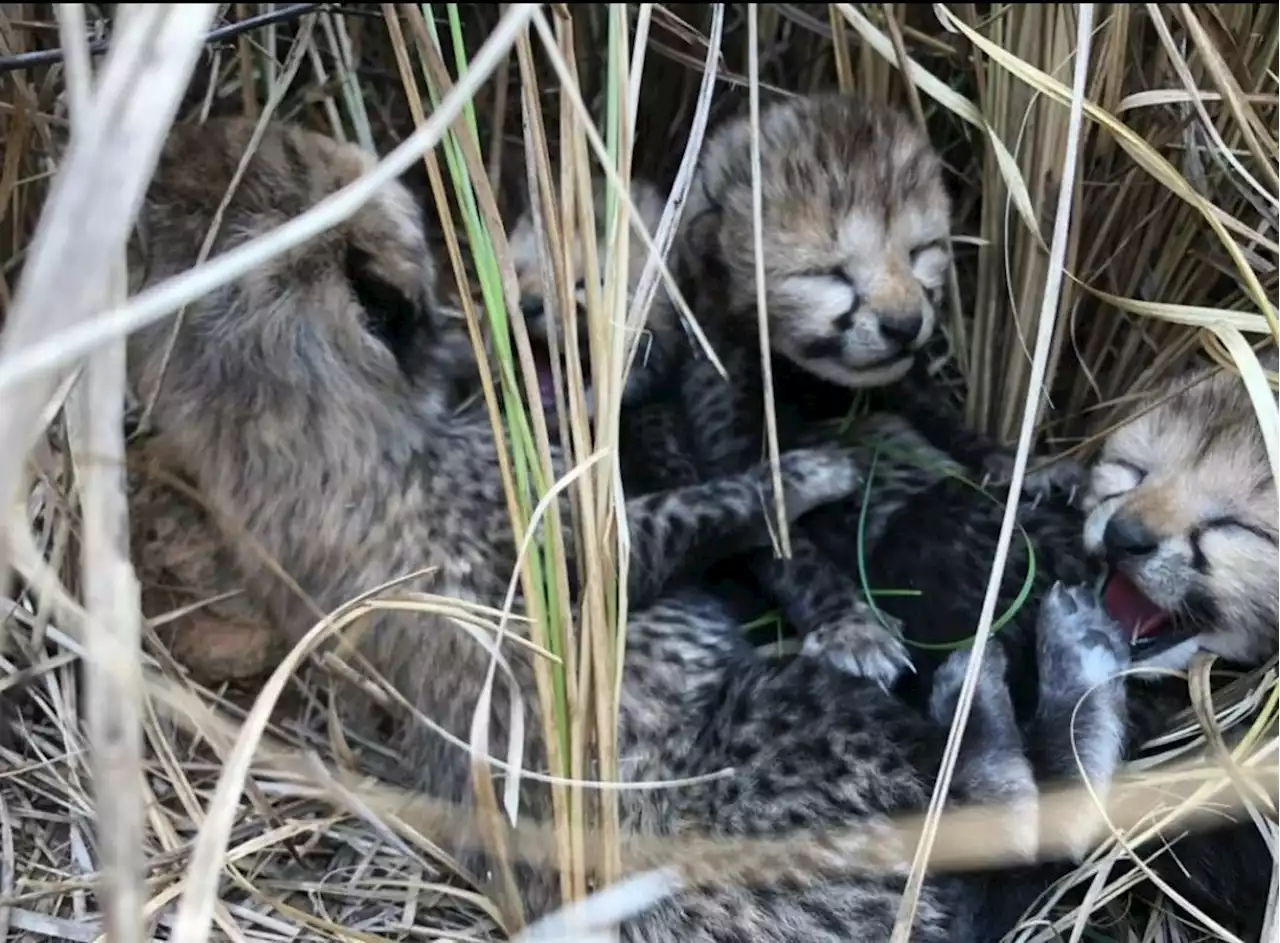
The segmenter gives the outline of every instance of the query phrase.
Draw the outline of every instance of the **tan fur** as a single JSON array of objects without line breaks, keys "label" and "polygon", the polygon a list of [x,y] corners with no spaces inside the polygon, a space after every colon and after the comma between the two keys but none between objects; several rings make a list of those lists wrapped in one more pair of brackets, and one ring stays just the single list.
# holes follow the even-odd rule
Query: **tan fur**
[{"label": "tan fur", "polygon": [[[227,570],[216,558],[226,552],[227,543],[194,496],[138,473],[131,499],[134,558],[144,590],[144,614],[163,621],[162,637],[174,655],[202,682],[211,684],[255,677],[271,669],[284,651],[284,637],[269,626],[269,620],[244,596],[209,603],[209,599],[244,587],[219,585]],[[523,299],[543,300],[542,271],[532,216],[527,210],[517,221],[508,239]],[[658,226],[665,200],[652,183],[636,178],[629,193],[646,229],[652,233]],[[606,182],[595,180],[597,255],[602,272],[607,262],[608,236],[604,223]],[[455,280],[447,274],[440,278],[441,308],[461,323],[462,309]],[[629,260],[629,291],[635,288],[648,253],[633,235]],[[674,327],[674,315],[662,290],[658,291],[653,320],[668,330]],[[584,269],[581,235],[576,232],[570,255],[570,278],[577,283]],[[467,270],[478,317],[484,318],[477,274]],[[288,169],[260,163],[258,172],[288,174]],[[432,254],[443,261],[447,258],[442,245],[435,245]],[[471,262],[470,252],[461,238],[464,265]],[[585,305],[585,289],[576,290],[577,303]],[[195,606],[195,611],[174,617],[177,610]],[[269,148],[264,157],[280,156]],[[143,449],[135,448],[135,459]]]},{"label": "tan fur", "polygon": [[[545,295],[539,245],[540,234],[535,230],[532,211],[526,210],[518,219],[510,234],[509,241],[512,261],[519,282],[522,298],[542,299]],[[657,230],[666,201],[656,187],[648,181],[638,178],[632,180],[629,195],[645,229],[651,234]],[[602,177],[593,180],[593,201],[597,259],[602,278],[607,264],[610,233],[606,227],[606,213],[609,184]],[[632,231],[629,241],[628,268],[628,289],[634,288],[642,273],[648,257],[648,251]],[[575,225],[569,256],[569,276],[573,284],[583,277],[585,266],[581,229]],[[577,295],[579,303],[583,303],[585,293],[580,291]]]},{"label": "tan fur", "polygon": [[[525,209],[512,228],[508,243],[521,294],[521,305],[530,338],[546,352],[550,335],[563,336],[565,321],[558,304],[557,293],[544,284],[543,254],[557,249],[541,243],[548,237],[536,228],[532,209]],[[676,313],[670,298],[659,281],[645,318],[623,400],[646,396],[666,361],[663,357],[681,342]],[[586,263],[582,230],[576,224],[568,247],[566,276],[574,309],[579,354],[585,374],[587,415],[594,416],[594,399],[591,381],[591,360],[587,319]],[[601,292],[609,275],[614,243],[606,217],[609,183],[601,177],[593,179],[593,198],[595,250]],[[630,182],[629,195],[642,227],[652,236],[658,227],[666,201],[653,183],[637,177]],[[632,299],[651,253],[629,225],[624,309],[615,315],[620,319],[628,317]],[[544,404],[549,422],[554,423],[555,413],[544,381]],[[636,376],[642,369],[648,375],[642,380]]]},{"label": "tan fur", "polygon": [[145,443],[131,448],[133,469],[130,478],[131,556],[141,585],[143,614],[157,623],[157,634],[176,660],[200,683],[213,685],[256,678],[271,670],[286,650],[286,638],[251,599],[239,594],[229,599],[216,597],[244,591],[240,581],[227,579],[234,571],[229,558],[229,542],[196,498],[147,465]]},{"label": "tan fur", "polygon": [[[478,425],[456,470],[464,484],[441,483],[424,491],[405,486],[395,506],[373,507],[366,500],[378,471],[367,455],[347,450],[354,429],[388,423],[403,425],[406,449],[414,446],[416,416],[393,414],[383,404],[408,395],[393,358],[363,332],[342,264],[347,245],[363,248],[377,273],[412,297],[434,291],[434,269],[429,265],[417,207],[399,184],[389,187],[348,222],[246,276],[234,288],[211,293],[190,309],[184,334],[196,346],[202,323],[221,333],[234,323],[218,314],[230,303],[243,307],[245,321],[261,320],[264,343],[279,337],[284,359],[262,350],[272,363],[244,362],[245,371],[273,370],[282,375],[280,398],[265,410],[251,399],[244,402],[243,421],[255,434],[279,440],[275,454],[246,454],[230,427],[220,442],[187,433],[191,395],[161,396],[156,407],[160,435],[147,446],[147,459],[165,461],[167,473],[188,473],[201,494],[225,517],[216,523],[198,513],[182,495],[156,484],[134,493],[135,553],[145,583],[172,577],[171,583],[205,594],[246,587],[257,605],[220,604],[214,611],[225,617],[275,625],[292,641],[312,625],[316,611],[273,576],[259,552],[277,560],[297,550],[286,531],[291,503],[311,502],[308,518],[320,520],[303,553],[317,563],[327,558],[347,571],[331,587],[333,596],[312,601],[323,611],[397,573],[434,565],[436,572],[418,587],[468,598],[479,573],[491,572],[497,599],[506,585],[488,542],[510,531],[500,492],[489,470],[496,467],[490,431]],[[159,229],[164,238],[144,240],[145,256],[134,260],[130,274],[155,281],[188,266],[253,129],[250,121],[227,121],[210,130],[176,129],[163,155],[143,217],[143,237]],[[373,157],[334,141],[290,127],[266,135],[237,195],[214,254],[301,213],[367,169]],[[288,322],[308,319],[330,320],[363,382],[351,385],[342,401],[291,401],[291,385],[305,386],[312,371],[324,371],[330,350],[294,346]],[[427,679],[413,653],[417,627],[394,637],[370,633],[367,654],[411,700]],[[161,367],[156,338],[171,327],[167,322],[138,334],[130,350],[130,373],[142,399],[153,389]],[[482,544],[439,546],[401,528],[432,501],[442,500],[439,529],[484,533]],[[441,634],[445,659],[482,669],[489,659],[455,628],[422,626],[419,632]],[[468,370],[468,346],[441,324],[446,340],[437,369]],[[433,717],[465,738],[472,707],[459,702],[457,718]],[[415,412],[428,418],[443,409],[432,386],[425,387]],[[465,505],[477,489],[489,493],[489,520]],[[239,494],[237,483],[256,468],[261,475],[261,493]],[[241,528],[248,526],[260,547],[233,542]],[[230,559],[198,552],[231,544]],[[326,456],[324,468],[302,463],[303,456]],[[216,334],[207,343],[236,341]],[[194,382],[179,375],[166,384]],[[466,466],[480,461],[485,475]]]},{"label": "tan fur", "polygon": [[[425,234],[406,188],[391,182],[355,214],[308,244],[197,300],[187,311],[169,358],[170,321],[145,326],[129,336],[129,379],[144,400],[166,374],[154,408],[155,433],[139,456],[189,480],[214,513],[203,518],[159,495],[137,518],[173,522],[173,552],[165,558],[161,527],[134,549],[218,590],[243,585],[260,620],[294,643],[326,613],[397,578],[428,572],[399,588],[497,607],[504,604],[517,556],[492,430],[484,410],[456,411],[455,380],[476,375],[470,348],[458,345],[459,325],[440,312]],[[771,470],[762,464],[747,473],[626,501],[627,526],[632,534],[626,657],[619,727],[620,753],[660,779],[671,779],[697,752],[695,716],[745,646],[736,623],[710,608],[662,594],[684,560],[700,564],[739,547],[767,546]],[[470,801],[473,759],[465,747],[493,659],[491,648],[449,617],[381,609],[352,628],[362,655],[414,710],[392,712],[384,725],[358,689],[346,689],[337,704],[349,729],[385,748],[389,761],[374,770],[463,805]],[[140,217],[150,240],[130,266],[137,282],[157,283],[189,268],[249,138],[251,121],[225,120],[175,130],[163,153]],[[228,208],[214,256],[314,206],[363,172],[371,159],[355,148],[291,126],[270,128]],[[508,755],[518,692],[523,699],[524,768],[546,769],[530,655],[509,643],[492,694],[488,739],[492,756]],[[860,485],[858,464],[842,449],[790,451],[781,458],[786,511],[793,516],[853,494]],[[639,789],[624,797],[624,825],[660,820],[669,828],[715,824],[705,813],[684,821],[663,796]],[[675,941],[692,920],[711,921],[721,898],[693,894],[679,913],[653,916],[664,936],[633,932],[629,939]],[[559,897],[557,876],[539,871],[521,882],[528,911],[542,913]],[[541,783],[527,776],[520,786],[521,815],[547,820],[549,796]],[[788,926],[795,922],[758,907],[745,920]],[[856,885],[835,896],[848,911],[869,893]],[[566,540],[569,574],[580,573],[574,543]],[[563,476],[565,463],[553,448],[552,474]],[[200,546],[216,548],[205,557],[182,552]],[[482,859],[463,857],[465,867],[484,865]]]},{"label": "tan fur", "polygon": [[[161,621],[160,636],[175,657],[204,684],[253,678],[271,670],[287,648],[287,637],[249,596],[207,603],[213,597],[245,590],[244,580],[232,578],[231,539],[212,519],[183,469],[166,465],[154,444],[144,441],[131,447],[131,548],[142,590],[144,616]],[[212,206],[217,206],[252,132],[252,122],[221,122],[214,133],[177,129],[157,176],[166,198],[163,203],[152,202],[140,225],[140,240],[132,248],[130,272],[134,284],[157,276],[156,266],[182,265],[183,253],[203,239]],[[286,128],[266,136],[239,188],[238,207],[252,206],[252,214],[232,214],[218,244],[233,244],[292,218],[373,165],[371,156],[321,136]],[[351,224],[368,248],[372,267],[380,276],[414,294],[422,293],[424,276],[434,282],[434,266],[422,267],[420,210],[398,185],[381,196]],[[246,293],[266,303],[277,295],[274,281],[291,278],[298,296],[277,298],[304,316],[308,305],[333,303],[348,294],[340,261],[315,265],[340,238],[341,229],[321,236],[244,279]],[[469,374],[474,364],[451,277],[440,286],[453,317],[444,321],[445,347],[442,359],[461,377]],[[148,238],[148,229],[160,225],[170,241],[176,229],[183,234],[176,244],[159,245]],[[138,376],[140,398],[151,396],[155,378]],[[175,611],[195,606],[197,610],[174,617]]]},{"label": "tan fur", "polygon": [[[941,162],[922,132],[906,116],[885,106],[834,93],[800,97],[761,110],[759,133],[763,206],[761,228],[771,346],[778,352],[825,379],[851,387],[879,385],[901,377],[909,367],[911,352],[929,339],[936,325],[936,308],[948,265],[950,205],[941,179]],[[720,267],[727,282],[726,294],[698,316],[726,316],[739,322],[739,330],[754,332],[757,317],[749,117],[742,114],[721,127],[708,139],[685,213],[687,223],[683,251],[702,283]]]},{"label": "tan fur", "polygon": [[[1127,518],[1152,536],[1154,551],[1119,563],[1134,584],[1157,606],[1175,614],[1186,611],[1198,596],[1212,604],[1213,624],[1202,626],[1194,645],[1181,646],[1174,658],[1184,663],[1197,648],[1248,664],[1261,661],[1276,651],[1280,559],[1276,545],[1278,508],[1276,488],[1254,410],[1241,380],[1229,373],[1178,379],[1158,396],[1164,402],[1116,430],[1108,438],[1093,468],[1083,507],[1089,514],[1085,528],[1085,548],[1102,553],[1108,524]],[[1175,392],[1193,379],[1195,384],[1183,392]],[[1203,557],[1203,566],[1196,567],[1197,553]]]}]

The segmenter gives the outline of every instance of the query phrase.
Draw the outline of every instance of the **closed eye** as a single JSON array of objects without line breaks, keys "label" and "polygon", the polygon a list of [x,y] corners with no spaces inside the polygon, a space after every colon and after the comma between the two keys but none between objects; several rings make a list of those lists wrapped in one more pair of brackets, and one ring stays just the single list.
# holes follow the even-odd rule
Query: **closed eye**
[{"label": "closed eye", "polygon": [[[1093,478],[1098,502],[1105,501],[1115,498],[1136,488],[1147,478],[1147,470],[1133,463],[1122,459],[1104,458],[1096,465]],[[1123,476],[1112,470],[1119,470],[1123,472]]]},{"label": "closed eye", "polygon": [[1273,545],[1277,545],[1277,535],[1265,529],[1239,520],[1229,516],[1223,516],[1204,521],[1197,530],[1202,534],[1208,531],[1235,530],[1249,533]]},{"label": "closed eye", "polygon": [[1121,459],[1108,459],[1106,463],[1125,469],[1135,476],[1139,485],[1146,479],[1149,474],[1147,470],[1131,462]]},{"label": "closed eye", "polygon": [[853,287],[853,281],[846,271],[838,267],[829,268],[813,269],[797,273],[797,277],[819,280],[833,280]]}]

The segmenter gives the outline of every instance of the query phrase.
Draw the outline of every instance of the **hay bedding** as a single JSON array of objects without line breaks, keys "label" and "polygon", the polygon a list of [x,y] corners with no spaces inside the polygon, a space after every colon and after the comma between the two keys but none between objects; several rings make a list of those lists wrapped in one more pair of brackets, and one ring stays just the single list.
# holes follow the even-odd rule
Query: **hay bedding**
[{"label": "hay bedding", "polygon": [[[483,901],[467,890],[430,849],[395,838],[368,813],[343,807],[303,778],[274,775],[268,770],[255,774],[237,804],[215,919],[214,938],[251,941],[347,939],[489,939],[496,925]],[[102,928],[94,884],[101,866],[81,710],[78,645],[37,613],[38,607],[26,599],[13,603],[9,655],[2,660],[6,737],[0,749],[0,838],[4,884],[0,887],[0,937],[17,940],[59,939],[87,943],[101,938]],[[155,912],[154,938],[167,939],[200,824],[211,801],[228,744],[217,749],[153,709],[145,716],[146,762],[139,782],[147,805],[148,913]],[[303,672],[283,698],[268,736],[281,745],[334,760],[326,735],[322,669]],[[213,690],[186,679],[185,688],[238,724],[258,692],[254,683],[224,684]],[[153,634],[148,665],[176,677],[182,671]],[[375,744],[347,743],[348,748],[377,753]],[[22,656],[42,652],[34,661]]]},{"label": "hay bedding", "polygon": [[[1047,233],[1065,118],[1009,73],[1023,61],[1068,82],[1074,4],[960,14],[994,49],[979,49],[941,26],[925,5],[900,5],[891,21],[877,4],[844,8],[781,4],[760,6],[759,79],[762,98],[839,84],[899,101],[925,119],[949,163],[958,199],[956,229],[1000,250],[977,253],[958,245],[956,297],[974,315],[948,325],[955,363],[968,364],[965,406],[974,423],[1007,438],[1015,434],[1037,297],[1044,277],[1044,256],[1008,202],[1008,183],[969,123],[901,79],[883,49],[904,54],[982,110],[991,129],[1010,148]],[[460,882],[427,837],[397,838],[348,792],[319,788],[305,777],[256,771],[237,803],[213,920],[213,935],[235,940],[361,939],[488,939],[500,934],[495,905]],[[11,587],[8,644],[0,659],[5,739],[0,745],[0,937],[94,941],[103,930],[95,883],[101,867],[79,677],[83,652],[46,594]],[[1275,118],[1276,12],[1263,4],[1205,8],[1198,14],[1157,6],[1141,11],[1118,5],[1099,23],[1094,99],[1167,159],[1204,199],[1258,231],[1275,233],[1275,212],[1216,150],[1215,134],[1274,196],[1274,173],[1251,158],[1273,154]],[[184,121],[222,112],[259,114],[308,16],[315,52],[303,58],[276,114],[386,149],[403,139],[414,123],[397,67],[395,41],[379,7],[302,5],[282,11],[241,4],[220,19],[179,112]],[[1159,171],[1117,148],[1112,131],[1092,129],[1076,227],[1089,235],[1071,248],[1070,268],[1116,296],[1234,311],[1251,310],[1251,293],[1204,219]],[[1039,430],[1054,447],[1088,448],[1087,429],[1106,425],[1145,385],[1185,364],[1197,335],[1184,324],[1156,317],[1137,318],[1069,286],[1070,334],[1061,334],[1052,375],[1056,409],[1046,411]],[[52,12],[11,6],[0,18],[1,63],[26,55],[0,96],[8,162],[0,186],[11,224],[0,233],[7,282],[13,285],[68,123]],[[156,938],[166,938],[228,745],[211,746],[152,707],[143,714],[146,758],[139,786],[146,802],[147,908]],[[707,5],[652,8],[645,79],[640,85],[634,172],[669,183],[690,131],[712,26]],[[38,476],[27,507],[39,548],[72,590],[78,582],[70,465],[55,434],[35,452]],[[525,183],[515,61],[475,99],[481,142],[507,219]],[[341,766],[354,746],[326,725],[325,679],[338,668],[322,659],[291,679],[268,736]],[[158,623],[144,641],[146,663],[237,723],[253,700],[253,683],[202,688],[172,655],[184,647]],[[711,121],[745,106],[749,67],[744,10],[727,7]],[[582,96],[602,115],[609,88],[600,50],[608,46],[607,13],[575,10],[573,42]],[[1178,91],[1182,67],[1234,105],[1216,110],[1213,134]],[[469,55],[497,23],[496,5],[464,5],[459,19]],[[1255,240],[1244,248],[1253,275],[1273,299],[1277,287],[1275,246]],[[537,62],[544,117],[553,129],[561,106],[553,72],[542,57]],[[1158,907],[1150,931],[1186,940],[1198,932]],[[1274,693],[1273,666],[1240,688],[1255,703]],[[446,19],[437,11],[446,61],[453,62]],[[105,36],[114,9],[107,6],[94,27]],[[415,169],[407,180],[426,193],[427,179]],[[547,141],[554,161],[561,141],[552,129]]]}]

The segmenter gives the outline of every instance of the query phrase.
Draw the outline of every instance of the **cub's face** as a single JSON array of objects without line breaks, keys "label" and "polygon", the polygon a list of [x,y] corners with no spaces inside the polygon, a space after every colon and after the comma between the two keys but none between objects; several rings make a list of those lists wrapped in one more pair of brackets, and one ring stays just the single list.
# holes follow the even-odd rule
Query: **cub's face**
[{"label": "cub's face", "polygon": [[1279,559],[1277,548],[1277,492],[1256,416],[1239,378],[1221,372],[1176,395],[1111,434],[1094,466],[1083,505],[1088,514],[1083,535],[1087,551],[1107,557],[1115,575],[1106,589],[1110,609],[1133,633],[1135,657],[1146,663],[1182,668],[1199,649],[1245,664],[1263,661],[1276,650]]},{"label": "cub's face", "polygon": [[[762,113],[760,124],[762,231],[766,306],[772,349],[823,379],[851,388],[889,384],[907,373],[916,350],[932,336],[950,256],[950,207],[936,153],[909,119],[895,111],[835,94],[789,100]],[[689,211],[691,250],[709,272],[720,268],[728,284],[728,308],[744,330],[754,330],[757,317],[750,128],[745,116],[723,127],[709,140]]]},{"label": "cub's face", "polygon": [[[551,368],[550,339],[552,332],[563,332],[564,319],[558,311],[556,293],[544,284],[539,244],[545,235],[535,229],[531,212],[525,211],[511,231],[509,245],[521,295],[521,308],[538,369],[543,408],[550,423],[556,416],[554,379]],[[647,318],[646,337],[642,339],[623,391],[623,403],[638,399],[649,390],[658,372],[659,347],[665,352],[675,341],[675,314],[667,295],[659,286]],[[594,414],[594,399],[590,376],[591,360],[588,344],[586,267],[582,234],[576,231],[568,259],[574,317],[577,323],[578,351],[586,385],[585,400],[589,416]],[[665,202],[655,185],[638,179],[631,182],[630,197],[644,229],[652,234],[657,230]],[[605,220],[607,193],[604,180],[596,180],[593,198],[597,267],[602,279],[608,269],[610,246]],[[632,231],[628,243],[626,303],[630,303],[649,256],[648,249]],[[559,347],[563,361],[563,340],[560,336]]]}]

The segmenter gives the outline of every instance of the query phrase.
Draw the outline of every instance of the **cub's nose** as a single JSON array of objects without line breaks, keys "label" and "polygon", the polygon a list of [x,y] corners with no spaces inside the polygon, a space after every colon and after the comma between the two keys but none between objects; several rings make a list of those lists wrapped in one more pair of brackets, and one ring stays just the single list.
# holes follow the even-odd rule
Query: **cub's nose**
[{"label": "cub's nose", "polygon": [[922,312],[910,315],[882,316],[880,322],[880,332],[884,338],[905,348],[913,346],[919,337],[924,323],[924,318]]},{"label": "cub's nose", "polygon": [[1159,541],[1155,534],[1136,518],[1124,516],[1117,514],[1110,519],[1103,533],[1103,545],[1108,559],[1114,562],[1122,559],[1147,556],[1157,549]]}]

